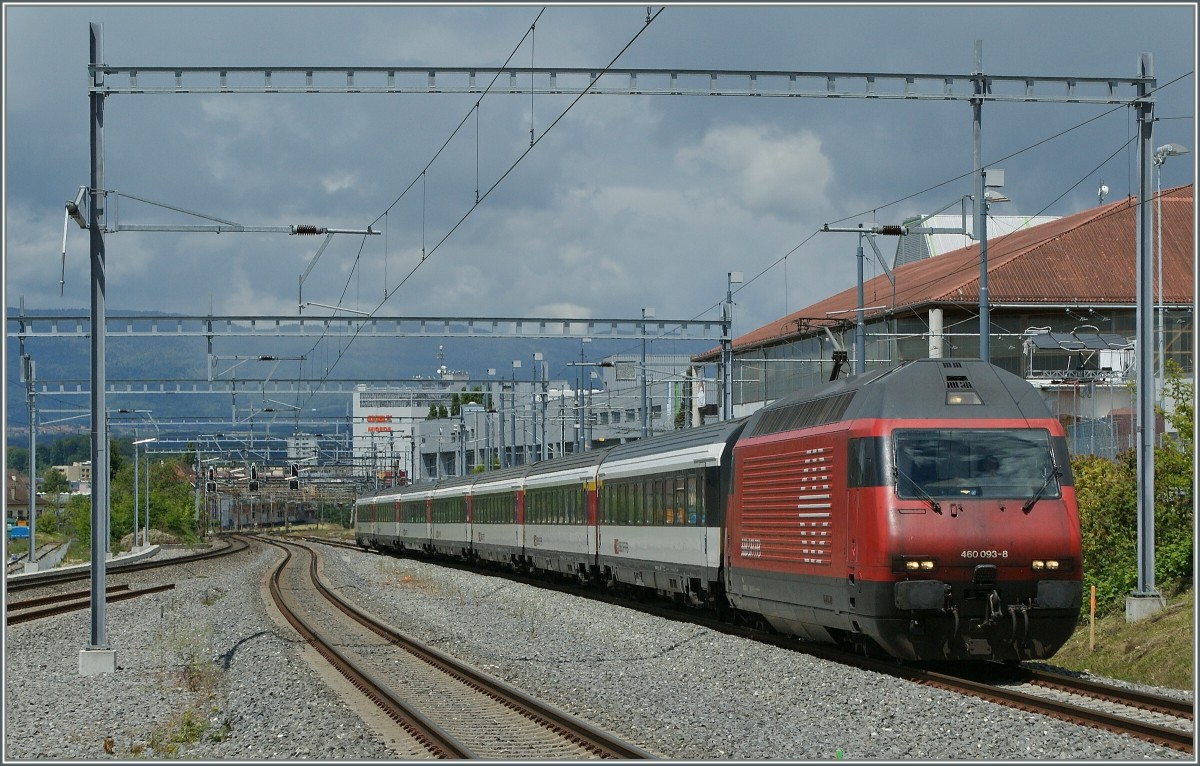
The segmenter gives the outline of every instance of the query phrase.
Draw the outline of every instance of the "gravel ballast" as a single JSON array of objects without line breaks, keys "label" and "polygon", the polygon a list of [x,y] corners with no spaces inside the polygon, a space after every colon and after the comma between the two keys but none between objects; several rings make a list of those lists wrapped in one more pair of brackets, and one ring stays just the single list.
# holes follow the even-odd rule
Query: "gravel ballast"
[{"label": "gravel ballast", "polygon": [[[665,758],[704,760],[782,759],[787,760],[1193,760],[1185,753],[867,672],[589,600],[415,561],[327,547],[323,577],[352,601],[401,630]],[[281,554],[271,549],[188,566],[187,573],[156,575],[176,581],[175,590],[107,605],[108,644],[117,651],[117,673],[81,677],[78,656],[90,638],[88,610],[6,628],[4,760],[166,760],[377,760],[398,758],[378,723],[366,723],[308,660],[303,643],[269,615],[261,583]]]}]

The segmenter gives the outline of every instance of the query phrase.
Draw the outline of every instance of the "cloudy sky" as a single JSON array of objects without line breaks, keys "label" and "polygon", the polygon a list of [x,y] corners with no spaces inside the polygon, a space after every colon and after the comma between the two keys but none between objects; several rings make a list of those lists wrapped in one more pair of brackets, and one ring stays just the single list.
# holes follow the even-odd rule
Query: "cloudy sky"
[{"label": "cloudy sky", "polygon": [[[625,95],[537,96],[499,94],[113,95],[105,101],[104,187],[129,196],[108,204],[121,224],[199,225],[207,221],[136,201],[135,197],[249,226],[312,225],[383,231],[379,237],[335,236],[304,284],[303,300],[381,315],[631,317],[652,306],[659,318],[718,319],[728,271],[742,271],[734,330],[738,336],[854,284],[856,237],[818,232],[823,224],[891,223],[947,206],[971,191],[972,113],[968,102]],[[970,74],[976,39],[983,42],[983,70],[990,75],[1134,77],[1140,52],[1151,53],[1159,85],[1154,142],[1194,145],[1196,22],[1193,4],[1120,6],[667,6],[647,25],[647,6],[208,6],[4,5],[5,198],[4,260],[8,308],[87,309],[89,289],[86,231],[68,227],[66,292],[59,292],[64,202],[88,181],[88,23],[103,23],[104,59],[113,66],[362,66],[497,67],[510,59],[518,67],[652,68]],[[107,236],[107,309],[226,315],[298,313],[298,280],[324,238],[279,235],[119,232]],[[1095,205],[1101,180],[1114,200],[1136,191],[1132,109],[1108,106],[995,103],[984,106],[983,161],[1005,171],[1006,214],[1067,215]],[[1193,182],[1195,153],[1164,165],[1163,186]]]}]

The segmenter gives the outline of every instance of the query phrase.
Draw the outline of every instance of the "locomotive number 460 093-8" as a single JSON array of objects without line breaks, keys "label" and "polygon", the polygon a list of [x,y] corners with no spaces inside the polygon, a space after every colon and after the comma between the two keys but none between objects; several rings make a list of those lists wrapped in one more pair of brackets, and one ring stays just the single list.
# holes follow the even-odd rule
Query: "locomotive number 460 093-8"
[{"label": "locomotive number 460 093-8", "polygon": [[960,555],[961,558],[968,559],[1002,559],[1006,558],[1010,555],[1007,550],[963,550]]}]

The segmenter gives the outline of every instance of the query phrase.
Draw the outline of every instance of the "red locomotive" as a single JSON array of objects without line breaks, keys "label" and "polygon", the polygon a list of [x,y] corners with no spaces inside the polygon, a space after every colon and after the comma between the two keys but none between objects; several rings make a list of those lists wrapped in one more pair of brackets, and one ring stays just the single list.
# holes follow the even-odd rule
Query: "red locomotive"
[{"label": "red locomotive", "polygon": [[692,603],[734,608],[742,617],[806,639],[843,644],[908,660],[1049,658],[1068,638],[1076,625],[1081,602],[1080,535],[1065,434],[1032,385],[980,360],[921,359],[795,393],[743,418],[514,469],[405,488],[358,500],[357,539],[364,546],[445,552],[622,587],[643,588]]},{"label": "red locomotive", "polygon": [[1081,601],[1081,541],[1065,433],[1034,388],[1020,378],[982,361],[924,359],[838,381],[781,399],[750,417],[735,447],[732,495],[727,532],[727,597],[736,608],[760,616],[778,630],[818,640],[858,644],[909,660],[974,659],[1020,660],[1050,657],[1076,627]]}]

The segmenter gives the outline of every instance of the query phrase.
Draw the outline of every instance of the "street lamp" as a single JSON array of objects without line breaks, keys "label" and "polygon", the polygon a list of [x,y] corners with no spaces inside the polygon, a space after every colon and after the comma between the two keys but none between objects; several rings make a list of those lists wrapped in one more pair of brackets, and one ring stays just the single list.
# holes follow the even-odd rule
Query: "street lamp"
[{"label": "street lamp", "polygon": [[1152,162],[1157,171],[1157,240],[1158,334],[1158,376],[1160,397],[1165,380],[1164,329],[1165,301],[1163,290],[1162,233],[1162,200],[1161,179],[1162,167],[1167,157],[1186,154],[1189,150],[1181,145],[1173,143],[1168,143],[1156,149],[1152,158]]},{"label": "street lamp", "polygon": [[643,440],[649,436],[649,420],[647,392],[648,381],[646,367],[647,363],[646,348],[646,327],[645,320],[655,318],[655,310],[652,306],[648,308],[642,308],[642,322],[641,329],[642,339],[640,372],[641,414],[641,428],[640,435]]},{"label": "street lamp", "polygon": [[581,340],[580,370],[577,376],[577,413],[578,427],[575,442],[575,452],[581,452],[584,448],[584,423],[585,425],[583,382],[585,379],[582,369],[585,363],[585,344],[590,343],[592,339],[589,337],[582,337]]},{"label": "street lamp", "polygon": [[513,443],[512,452],[512,458],[509,462],[509,465],[514,466],[518,465],[516,454],[517,435],[516,426],[517,392],[516,379],[516,370],[521,367],[521,360],[512,360],[512,407],[510,411],[511,425],[511,438]]}]

